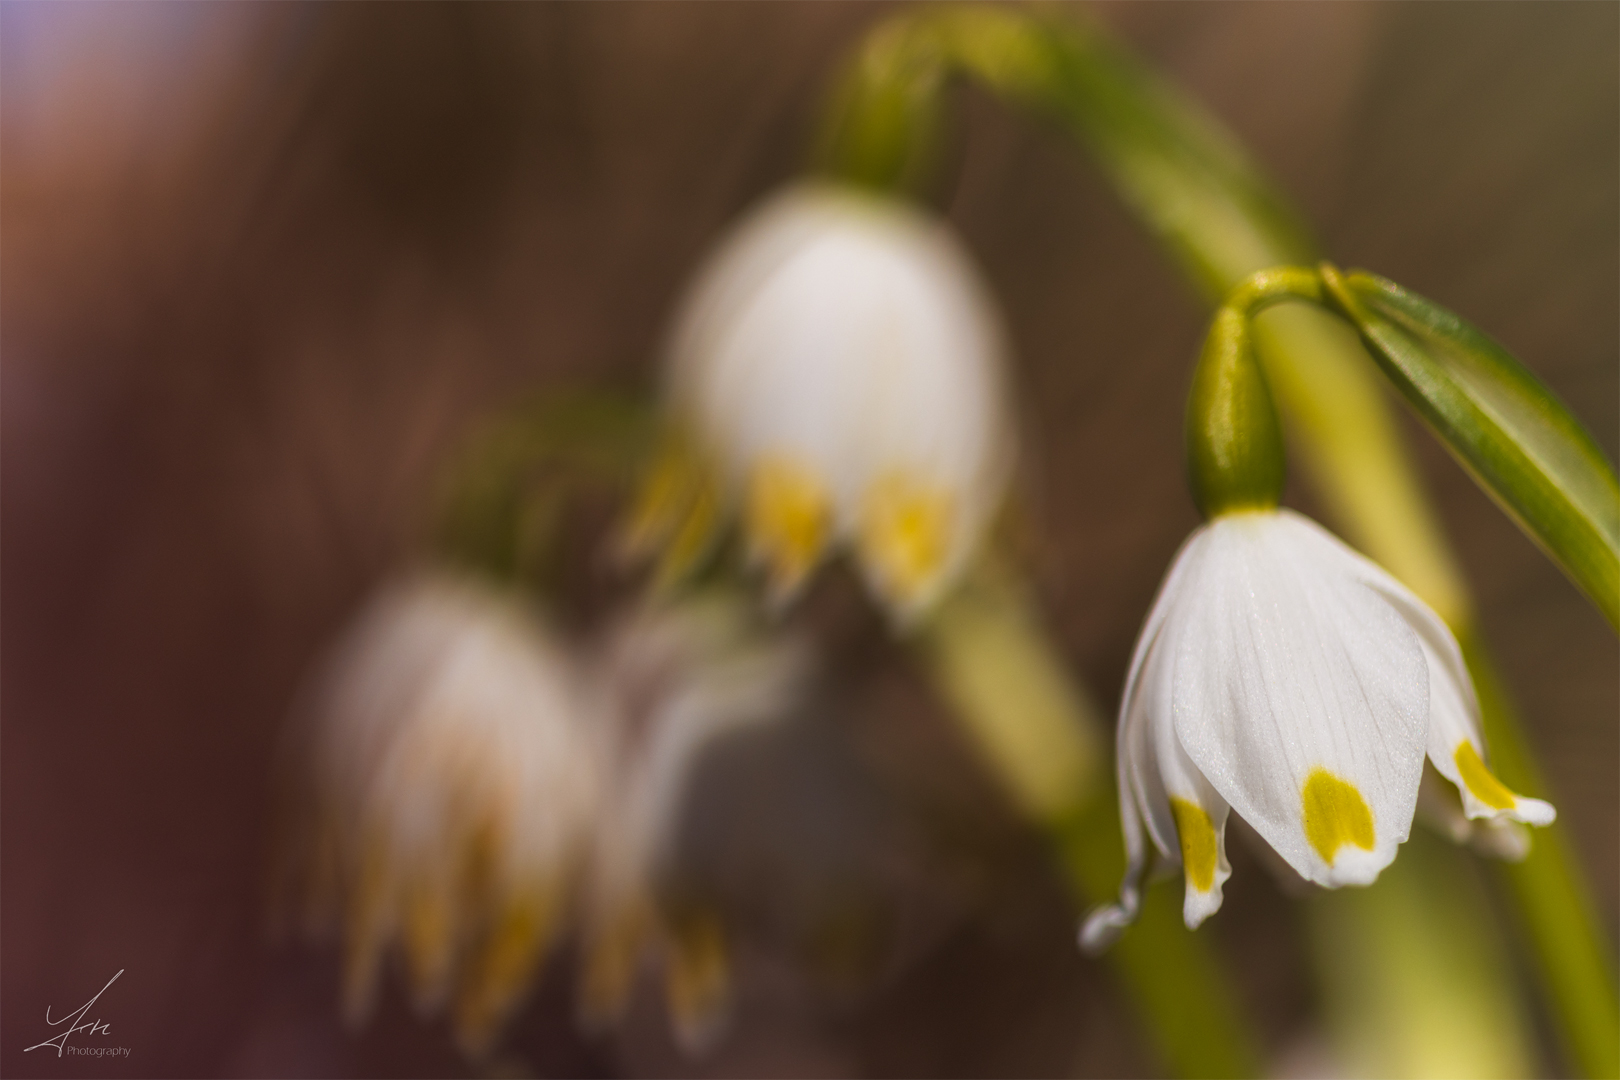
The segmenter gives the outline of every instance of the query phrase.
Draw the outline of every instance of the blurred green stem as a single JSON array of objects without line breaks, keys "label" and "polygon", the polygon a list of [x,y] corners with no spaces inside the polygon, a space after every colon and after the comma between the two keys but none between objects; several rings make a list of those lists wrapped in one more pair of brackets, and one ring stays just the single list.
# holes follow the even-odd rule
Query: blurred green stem
[{"label": "blurred green stem", "polygon": [[[1053,649],[1020,586],[1005,569],[985,568],[954,592],[921,626],[913,641],[926,668],[969,735],[1017,804],[1051,834],[1068,880],[1083,908],[1112,900],[1125,870],[1115,792],[1102,758],[1104,720]],[[1173,1073],[1188,1077],[1258,1076],[1258,1052],[1214,956],[1182,923],[1178,880],[1148,889],[1139,923],[1107,955],[1134,1006],[1149,1044]]]},{"label": "blurred green stem", "polygon": [[[1317,248],[1300,220],[1217,123],[1100,32],[1066,14],[1061,20],[1010,7],[950,6],[906,12],[876,27],[848,67],[822,131],[821,166],[839,179],[889,190],[915,185],[927,171],[948,78],[963,73],[1015,105],[1043,114],[1071,133],[1212,305],[1250,274],[1277,264],[1315,264]],[[1342,533],[1421,595],[1469,643],[1468,662],[1487,705],[1487,731],[1502,780],[1528,794],[1545,794],[1520,726],[1500,693],[1494,671],[1477,641],[1468,592],[1395,429],[1375,368],[1349,329],[1322,312],[1291,306],[1265,311],[1255,322],[1260,355],[1296,448]],[[1620,1074],[1620,1020],[1609,944],[1595,917],[1589,891],[1562,824],[1539,832],[1531,858],[1504,871],[1565,1051],[1580,1070],[1595,1077]],[[1416,903],[1443,903],[1443,899],[1421,892]]]},{"label": "blurred green stem", "polygon": [[[1557,827],[1537,831],[1530,854],[1520,863],[1497,863],[1497,868],[1522,916],[1539,976],[1552,999],[1550,1010],[1561,1031],[1570,1060],[1593,1077],[1620,1077],[1620,1036],[1616,1036],[1616,1002],[1612,956],[1603,943],[1597,915],[1567,831]],[[1459,633],[1459,641],[1474,677],[1481,704],[1487,740],[1493,755],[1493,765],[1503,782],[1518,791],[1546,790],[1512,710],[1511,703],[1478,635],[1471,631]]]},{"label": "blurred green stem", "polygon": [[[1419,828],[1394,862],[1369,889],[1326,891],[1308,900],[1306,911],[1330,1029],[1340,1066],[1347,1075],[1409,1080],[1446,1076],[1507,1079],[1536,1073],[1528,1050],[1532,1043],[1507,956],[1492,930],[1489,904],[1479,872],[1466,853]],[[1445,896],[1444,905],[1431,902],[1434,895]]]}]

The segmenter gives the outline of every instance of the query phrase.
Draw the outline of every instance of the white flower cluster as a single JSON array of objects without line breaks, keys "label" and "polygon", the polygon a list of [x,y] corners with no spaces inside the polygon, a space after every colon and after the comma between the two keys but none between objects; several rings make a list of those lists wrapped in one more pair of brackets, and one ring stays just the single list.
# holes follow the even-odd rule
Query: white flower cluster
[{"label": "white flower cluster", "polygon": [[[1235,809],[1303,878],[1327,887],[1372,882],[1408,834],[1427,760],[1461,795],[1450,829],[1500,853],[1523,852],[1517,823],[1548,824],[1554,809],[1510,792],[1488,771],[1475,692],[1456,642],[1444,624],[1409,590],[1306,518],[1275,508],[1282,475],[1280,435],[1263,377],[1247,345],[1235,339],[1201,365],[1192,410],[1208,409],[1211,437],[1194,460],[1195,481],[1212,519],[1186,541],[1139,639],[1120,712],[1118,778],[1130,867],[1118,903],[1094,913],[1082,933],[1085,945],[1100,948],[1135,916],[1151,853],[1186,872],[1185,920],[1193,927],[1218,908],[1229,871],[1224,846],[1226,818]],[[831,545],[850,541],[874,590],[906,626],[944,594],[980,545],[1004,489],[1014,446],[1002,377],[1006,336],[967,255],[941,224],[891,200],[824,186],[803,186],[770,200],[742,223],[699,274],[676,327],[671,353],[670,398],[682,449],[648,486],[637,529],[643,542],[666,544],[686,560],[713,537],[728,508],[739,507],[746,547],[779,599],[797,592]],[[1222,331],[1241,331],[1244,321],[1229,314]]]},{"label": "white flower cluster", "polygon": [[[352,1015],[369,1007],[383,955],[400,942],[419,1006],[435,1010],[454,996],[457,1028],[470,1051],[486,1048],[558,932],[575,925],[583,935],[581,1013],[599,1022],[623,1007],[649,941],[663,947],[671,1012],[687,1044],[702,1043],[725,1013],[727,956],[718,919],[661,913],[656,890],[693,755],[719,732],[781,714],[794,699],[804,662],[796,649],[760,641],[730,602],[691,599],[638,611],[588,656],[575,655],[508,596],[466,580],[426,574],[397,584],[374,603],[341,651],[315,712],[307,809],[315,912],[342,915],[348,946],[346,989]],[[1392,577],[1304,517],[1278,508],[1282,444],[1263,377],[1249,352],[1207,350],[1189,416],[1208,419],[1209,439],[1194,446],[1195,485],[1209,520],[1184,543],[1146,620],[1131,664],[1119,716],[1118,781],[1129,866],[1119,900],[1087,919],[1082,944],[1101,949],[1137,915],[1143,879],[1156,860],[1185,874],[1185,924],[1196,927],[1222,904],[1226,823],[1234,810],[1306,880],[1329,887],[1373,882],[1407,837],[1428,762],[1461,796],[1452,829],[1505,853],[1523,852],[1519,824],[1549,824],[1553,807],[1508,791],[1487,769],[1478,702],[1458,645],[1440,619]],[[690,571],[738,517],[744,549],[779,605],[798,593],[829,552],[846,545],[901,629],[926,616],[981,548],[1012,468],[1013,436],[1003,379],[1006,335],[967,254],[942,224],[894,201],[810,184],[773,198],[739,226],[697,277],[671,340],[669,390],[675,437],[645,483],[630,542],[663,553],[665,576]]]},{"label": "white flower cluster", "polygon": [[341,920],[346,944],[346,1011],[356,1021],[371,1009],[383,956],[399,942],[419,1009],[435,1013],[453,997],[455,1029],[469,1055],[485,1052],[555,938],[574,924],[584,932],[581,1018],[597,1023],[612,1019],[628,999],[647,943],[662,947],[673,1018],[683,1041],[699,1043],[723,1020],[727,991],[724,939],[717,921],[704,915],[668,922],[657,908],[656,885],[692,760],[709,740],[731,728],[780,716],[795,698],[805,661],[797,648],[753,639],[736,605],[713,599],[639,611],[622,620],[593,655],[577,656],[514,600],[478,582],[442,574],[424,574],[395,583],[375,600],[341,646],[310,712],[300,806],[310,913],[316,926]]}]

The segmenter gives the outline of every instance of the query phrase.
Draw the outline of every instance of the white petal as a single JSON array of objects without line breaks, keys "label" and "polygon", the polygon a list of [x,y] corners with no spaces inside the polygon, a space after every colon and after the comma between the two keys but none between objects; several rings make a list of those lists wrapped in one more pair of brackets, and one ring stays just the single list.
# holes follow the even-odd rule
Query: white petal
[{"label": "white petal", "polygon": [[1176,734],[1190,759],[1226,801],[1303,876],[1324,886],[1371,883],[1408,835],[1424,761],[1428,705],[1428,675],[1420,645],[1412,630],[1390,605],[1356,579],[1353,552],[1297,514],[1279,512],[1228,515],[1215,520],[1193,542],[1209,549],[1183,587],[1185,600],[1178,605],[1173,702]]},{"label": "white petal", "polygon": [[1189,759],[1180,744],[1174,729],[1174,690],[1181,635],[1186,631],[1179,615],[1186,581],[1196,580],[1201,557],[1210,549],[1195,536],[1184,546],[1162,590],[1163,606],[1154,610],[1162,620],[1155,628],[1134,689],[1135,728],[1152,752],[1142,756],[1157,776],[1139,780],[1141,792],[1153,791],[1157,844],[1170,861],[1181,865],[1184,875],[1184,921],[1191,930],[1221,907],[1223,883],[1231,876],[1224,849],[1224,835],[1229,806]]},{"label": "white petal", "polygon": [[1141,898],[1141,886],[1148,859],[1145,838],[1134,795],[1126,788],[1122,756],[1121,761],[1121,822],[1127,857],[1127,866],[1117,902],[1094,909],[1084,921],[1079,934],[1079,945],[1089,955],[1097,955],[1111,945],[1139,914]]},{"label": "white petal", "polygon": [[[1173,867],[1181,862],[1181,850],[1174,815],[1159,757],[1170,728],[1169,686],[1160,645],[1182,583],[1201,550],[1190,538],[1177,554],[1139,635],[1123,694],[1118,729],[1116,763],[1122,825],[1127,853],[1127,868],[1118,903],[1098,909],[1086,921],[1081,934],[1081,947],[1095,954],[1110,944],[1139,913],[1141,884],[1150,858],[1147,845],[1150,839],[1160,858]],[[1196,899],[1190,887],[1184,914],[1189,926],[1195,926],[1220,906],[1220,885],[1229,874],[1224,855],[1225,805],[1207,784],[1184,778],[1195,771],[1177,746],[1171,746],[1178,793],[1185,798],[1190,790],[1221,804],[1211,818],[1218,816],[1219,874],[1211,893],[1202,891]],[[1154,730],[1155,715],[1161,727]]]}]

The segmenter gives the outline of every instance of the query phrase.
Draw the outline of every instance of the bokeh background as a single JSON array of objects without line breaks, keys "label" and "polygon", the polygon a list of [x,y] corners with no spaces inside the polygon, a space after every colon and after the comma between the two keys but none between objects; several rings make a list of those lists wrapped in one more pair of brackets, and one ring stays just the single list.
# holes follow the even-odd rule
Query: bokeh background
[{"label": "bokeh background", "polygon": [[[304,675],[374,584],[421,551],[431,481],[477,418],[523,392],[587,381],[651,392],[662,332],[685,276],[726,221],[797,171],[834,60],[885,9],[861,4],[207,5],[6,3],[0,10],[0,666],[0,1070],[9,1076],[452,1075],[468,1073],[442,1025],[418,1022],[395,991],[360,1032],[339,1024],[335,954],[266,937],[264,912],[273,748]],[[572,1030],[566,948],[514,1028],[499,1069],[543,1075],[1137,1075],[1153,1069],[1102,969],[1072,948],[1075,913],[1039,839],[1024,828],[850,582],[832,573],[809,600],[833,677],[816,716],[716,748],[684,826],[695,865],[742,927],[738,1023],[709,1057],[677,1054],[650,984],[617,1036],[586,1038]],[[1615,457],[1620,414],[1620,7],[1594,4],[1162,4],[1087,6],[1230,125],[1310,215],[1336,261],[1377,270],[1472,318],[1538,371]],[[1046,616],[1072,665],[1111,709],[1140,619],[1194,513],[1179,478],[1182,391],[1202,329],[1202,309],[1068,141],[968,90],[936,200],[986,267],[1016,341],[1034,570]],[[1620,911],[1620,674],[1614,637],[1599,617],[1416,424],[1407,424],[1419,460],[1477,593],[1483,619],[1614,933]],[[1240,845],[1226,907],[1205,931],[1229,959],[1279,1072],[1309,1072],[1321,1059],[1298,909]],[[69,1008],[125,969],[97,1010],[132,1057],[119,1063],[21,1053]],[[838,971],[804,971],[784,945],[845,914],[869,942]]]}]

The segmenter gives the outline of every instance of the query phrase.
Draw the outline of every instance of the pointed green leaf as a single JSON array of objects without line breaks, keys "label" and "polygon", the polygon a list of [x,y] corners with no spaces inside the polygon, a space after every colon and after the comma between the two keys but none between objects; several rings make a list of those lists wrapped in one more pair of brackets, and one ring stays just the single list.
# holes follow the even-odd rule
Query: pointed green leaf
[{"label": "pointed green leaf", "polygon": [[1608,460],[1570,412],[1538,379],[1495,341],[1455,314],[1380,277],[1359,271],[1343,276],[1326,267],[1322,274],[1335,300],[1354,323],[1386,373],[1476,479],[1562,567],[1616,627],[1620,629],[1620,485]]}]

